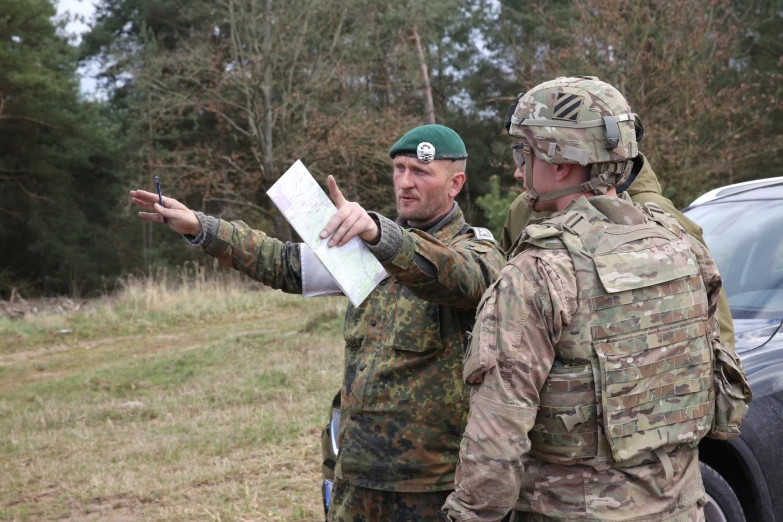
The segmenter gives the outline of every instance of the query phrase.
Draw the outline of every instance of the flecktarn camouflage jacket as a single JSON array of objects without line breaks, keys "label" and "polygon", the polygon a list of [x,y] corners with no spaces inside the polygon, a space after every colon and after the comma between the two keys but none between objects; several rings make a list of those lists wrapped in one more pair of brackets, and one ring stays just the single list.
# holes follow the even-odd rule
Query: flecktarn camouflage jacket
[{"label": "flecktarn camouflage jacket", "polygon": [[[427,232],[413,229],[402,230],[402,246],[384,265],[389,275],[358,308],[349,305],[345,319],[345,373],[341,405],[340,450],[335,471],[336,477],[360,486],[385,490],[424,492],[452,489],[461,436],[466,422],[468,398],[462,379],[462,368],[467,340],[481,296],[497,276],[504,260],[503,253],[494,241],[476,238],[465,222],[461,211],[456,206],[445,220]],[[281,242],[240,222],[229,222],[220,220],[215,240],[203,248],[225,266],[234,268],[267,285],[292,293],[301,293],[301,262],[299,245]]]}]

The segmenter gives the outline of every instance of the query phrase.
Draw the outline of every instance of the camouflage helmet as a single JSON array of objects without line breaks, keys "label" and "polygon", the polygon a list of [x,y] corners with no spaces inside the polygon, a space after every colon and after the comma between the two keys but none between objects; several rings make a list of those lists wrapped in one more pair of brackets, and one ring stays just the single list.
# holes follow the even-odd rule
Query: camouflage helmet
[{"label": "camouflage helmet", "polygon": [[[519,150],[517,165],[521,167],[522,154],[525,154],[527,167],[528,203],[532,208],[537,200],[546,201],[583,191],[604,194],[613,187],[621,184],[630,174],[632,159],[638,155],[638,144],[644,132],[639,117],[632,112],[627,101],[617,89],[595,77],[579,77],[562,77],[541,84],[518,96],[511,108],[506,126],[509,135],[520,138],[524,143],[514,147]],[[532,163],[529,156],[532,152],[541,160],[551,164],[577,164],[590,167],[590,180],[577,186],[541,195],[532,187]]]}]

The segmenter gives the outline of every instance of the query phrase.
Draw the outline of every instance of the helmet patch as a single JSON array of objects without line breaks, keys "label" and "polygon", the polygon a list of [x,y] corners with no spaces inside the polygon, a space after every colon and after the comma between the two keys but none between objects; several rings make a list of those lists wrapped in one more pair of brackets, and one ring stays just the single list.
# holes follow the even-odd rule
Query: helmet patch
[{"label": "helmet patch", "polygon": [[579,95],[562,92],[558,92],[552,111],[552,118],[554,119],[570,121],[579,121],[579,112],[584,102],[584,97]]}]

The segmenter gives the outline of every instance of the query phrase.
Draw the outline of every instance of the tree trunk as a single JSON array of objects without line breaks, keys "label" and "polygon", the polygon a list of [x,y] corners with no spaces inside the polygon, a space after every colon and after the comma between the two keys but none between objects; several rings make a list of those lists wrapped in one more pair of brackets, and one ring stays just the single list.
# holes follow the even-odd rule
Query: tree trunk
[{"label": "tree trunk", "polygon": [[348,181],[349,181],[348,190],[348,197],[349,201],[359,202],[358,188],[356,172],[356,157],[352,154],[350,154],[347,161]]},{"label": "tree trunk", "polygon": [[388,54],[384,54],[383,67],[385,79],[385,105],[387,108],[391,106],[393,102],[392,86],[391,77],[391,72],[388,58]]},{"label": "tree trunk", "polygon": [[[271,182],[277,179],[275,168],[273,152],[273,142],[272,83],[272,36],[271,31],[272,9],[272,0],[265,0],[263,53],[264,57],[264,69],[262,82],[263,110],[263,119],[262,160],[265,179]],[[286,220],[276,208],[272,208],[274,229],[275,236],[282,241],[291,241],[291,230]],[[265,194],[259,194],[259,199],[266,198]]]},{"label": "tree trunk", "polygon": [[412,39],[418,54],[422,78],[422,93],[424,98],[425,110],[425,123],[430,124],[436,123],[434,110],[434,106],[431,86],[429,78],[428,69],[426,62],[419,35],[417,26],[415,24],[412,29]]},{"label": "tree trunk", "polygon": [[[143,255],[145,267],[148,276],[151,276],[152,264],[150,254],[153,244],[153,223],[149,222],[143,222],[143,232],[142,236],[143,244]],[[154,169],[153,165],[154,135],[153,123],[147,118],[147,123],[148,139],[145,154],[147,171],[149,178],[149,188],[154,187]],[[151,93],[147,94],[147,101],[148,107],[151,103]]]}]

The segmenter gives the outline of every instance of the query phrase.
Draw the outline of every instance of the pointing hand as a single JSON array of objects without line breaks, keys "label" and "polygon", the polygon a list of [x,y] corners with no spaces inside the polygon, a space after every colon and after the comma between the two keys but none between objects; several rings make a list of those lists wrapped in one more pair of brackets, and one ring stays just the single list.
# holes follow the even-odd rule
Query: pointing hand
[{"label": "pointing hand", "polygon": [[355,202],[347,202],[332,175],[327,180],[330,196],[338,210],[330,220],[319,236],[324,239],[334,232],[327,246],[343,246],[354,237],[358,235],[363,240],[369,243],[374,244],[378,242],[380,234],[378,227],[374,220],[370,217],[365,209]]}]

